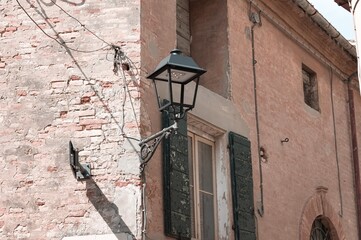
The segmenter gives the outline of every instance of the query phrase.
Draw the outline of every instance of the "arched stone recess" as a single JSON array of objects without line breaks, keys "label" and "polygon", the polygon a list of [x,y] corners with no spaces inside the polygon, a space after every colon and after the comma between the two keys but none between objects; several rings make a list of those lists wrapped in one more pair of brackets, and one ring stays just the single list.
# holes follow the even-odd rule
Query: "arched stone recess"
[{"label": "arched stone recess", "polygon": [[325,187],[318,187],[315,194],[309,198],[307,202],[304,207],[301,217],[300,222],[300,236],[299,240],[310,240],[310,235],[312,227],[313,222],[317,217],[321,217],[328,220],[330,226],[330,230],[333,238],[333,240],[346,240],[343,228],[339,216],[330,203],[327,198],[326,194],[328,189]]}]

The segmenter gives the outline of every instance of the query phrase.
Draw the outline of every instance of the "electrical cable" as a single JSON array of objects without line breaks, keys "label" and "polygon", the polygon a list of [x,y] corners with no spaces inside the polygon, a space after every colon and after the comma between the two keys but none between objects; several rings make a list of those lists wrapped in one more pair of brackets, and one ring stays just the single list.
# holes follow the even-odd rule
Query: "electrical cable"
[{"label": "electrical cable", "polygon": [[67,15],[71,18],[78,22],[80,25],[82,27],[90,33],[95,37],[104,43],[109,46],[111,46],[113,45],[109,43],[95,34],[95,33],[88,28],[81,22],[76,18],[70,14],[60,6],[53,0],[50,0],[51,2]]},{"label": "electrical cable", "polygon": [[[121,128],[122,136],[126,138],[135,140],[136,141],[140,142],[140,140],[135,138],[126,136],[124,132],[124,128],[125,124],[124,125],[125,119],[125,103],[128,95],[134,115],[134,120],[136,121],[137,125],[139,125],[137,119],[133,103],[131,99],[131,95],[128,87],[128,83],[126,80],[126,78],[123,66],[124,66],[124,64],[123,60],[125,59],[129,59],[129,58],[125,56],[124,52],[121,51],[119,46],[112,45],[113,48],[115,52],[114,55],[113,59],[114,63],[114,67],[113,71],[115,75],[118,75],[120,71],[121,73],[121,77],[123,81],[123,88],[124,94],[123,98],[122,107],[123,113],[122,118],[123,124],[122,122]],[[107,55],[108,57],[108,52]]]},{"label": "electrical cable", "polygon": [[257,89],[257,85],[256,68],[255,66],[257,62],[255,58],[255,53],[254,32],[254,28],[258,23],[254,22],[251,28],[251,33],[252,53],[252,66],[254,90],[254,94],[255,114],[256,127],[257,139],[257,147],[259,164],[260,184],[260,191],[261,205],[258,211],[259,214],[262,218],[264,214],[264,200],[263,183],[262,162],[262,158],[260,154],[261,145],[260,144],[260,137],[259,116],[258,104]]},{"label": "electrical cable", "polygon": [[147,215],[146,198],[146,177],[144,172],[142,172],[141,175],[142,175],[143,183],[141,194],[142,208],[142,216],[143,220],[142,229],[142,240],[156,240],[148,236],[146,231],[147,225]]},{"label": "electrical cable", "polygon": [[16,1],[19,6],[28,17],[43,33],[45,35],[51,39],[55,41],[60,45],[66,49],[71,50],[77,52],[86,53],[90,53],[99,51],[104,49],[108,47],[108,45],[106,46],[104,46],[98,49],[92,50],[81,50],[70,47],[63,41],[60,41],[56,38],[50,35],[43,30],[39,25],[30,15],[26,10],[20,3],[19,0],[16,0]]},{"label": "electrical cable", "polygon": [[342,218],[343,214],[343,203],[342,192],[340,176],[340,168],[339,163],[338,148],[337,137],[336,126],[335,113],[333,95],[333,71],[331,67],[330,69],[330,88],[331,102],[332,110],[333,128],[334,140],[335,150],[336,164],[337,168],[338,184],[339,195],[340,205],[340,210],[339,214]]},{"label": "electrical cable", "polygon": [[[86,50],[80,50],[72,48],[68,46],[54,37],[46,33],[30,15],[26,10],[20,3],[18,0],[16,0],[16,1],[20,7],[32,22],[48,37],[52,39],[65,48],[65,49],[74,51],[78,52],[89,53],[98,51],[103,49],[109,46],[111,46],[115,51],[114,63],[115,65],[121,63],[121,59],[123,58],[127,60],[131,65],[135,67],[135,64],[121,51],[119,46],[113,45],[108,43],[104,40],[95,35],[93,32],[86,28],[85,29],[90,32],[99,39],[103,41],[103,42],[107,44],[107,46],[94,50],[90,51]],[[126,136],[123,132],[122,136],[125,138],[134,140],[139,142],[141,140],[131,137]],[[68,15],[75,19],[84,27],[85,27],[83,24],[74,17],[72,17],[69,13]],[[122,74],[123,72],[123,77],[125,80],[125,74],[123,69]],[[125,127],[122,127],[122,132],[124,128]],[[138,74],[138,70],[136,67],[137,72]],[[118,69],[115,71],[118,71],[119,67]],[[134,112],[134,108],[133,106],[133,110]]]},{"label": "electrical cable", "polygon": [[[120,51],[121,53],[122,54],[118,57],[115,56],[111,58],[108,56],[112,55],[109,53],[110,49],[107,52],[106,56],[106,60],[109,61],[120,64],[124,64],[125,59],[126,60],[126,64],[128,64],[130,68],[131,67],[137,71],[132,75],[139,75],[139,71],[134,62],[122,52]],[[113,49],[115,48],[119,48],[119,51],[120,49],[121,48],[115,45],[111,45]],[[114,53],[117,54],[117,52]]]}]

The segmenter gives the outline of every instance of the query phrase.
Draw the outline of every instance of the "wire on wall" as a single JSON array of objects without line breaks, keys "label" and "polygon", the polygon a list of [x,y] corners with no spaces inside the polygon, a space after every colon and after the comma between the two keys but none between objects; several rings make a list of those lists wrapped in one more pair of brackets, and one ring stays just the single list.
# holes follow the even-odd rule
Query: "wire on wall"
[{"label": "wire on wall", "polygon": [[[16,0],[17,3],[22,10],[33,23],[41,30],[44,35],[53,40],[57,42],[58,44],[67,49],[70,50],[77,52],[86,53],[91,53],[99,51],[104,49],[110,46],[109,44],[100,48],[93,50],[81,50],[70,47],[61,39],[62,40],[58,40],[58,38],[52,36],[45,32],[39,25],[30,15],[27,11],[18,0]],[[101,39],[98,37],[97,37],[97,38]],[[105,42],[104,39],[103,41]]]},{"label": "wire on wall", "polygon": [[261,151],[260,140],[259,116],[258,106],[257,91],[257,86],[256,65],[255,52],[254,33],[254,29],[259,23],[260,22],[255,20],[258,18],[254,16],[257,14],[259,20],[259,14],[255,13],[252,13],[250,16],[250,20],[252,21],[251,32],[252,54],[252,66],[253,72],[254,94],[255,116],[256,123],[257,145],[257,151],[259,163],[260,186],[260,207],[257,209],[260,216],[262,217],[264,214],[264,205],[263,182],[262,163],[262,159],[260,151]]},{"label": "wire on wall", "polygon": [[112,46],[112,44],[108,43],[108,42],[101,38],[88,28],[81,22],[76,18],[69,13],[60,6],[53,0],[51,0],[51,2],[67,15],[71,18],[78,22],[80,25],[82,27],[90,33],[95,37],[104,43],[109,46]]},{"label": "wire on wall", "polygon": [[339,214],[342,218],[343,214],[343,203],[342,192],[340,176],[340,172],[339,159],[338,152],[337,135],[335,119],[334,103],[333,98],[333,71],[331,67],[330,70],[330,93],[332,110],[333,128],[334,139],[335,151],[336,164],[337,168],[338,184],[339,195],[340,203],[340,209]]},{"label": "wire on wall", "polygon": [[[76,18],[71,15],[62,8],[52,0],[50,1],[59,8],[70,17],[78,22],[82,27],[88,31],[93,35],[106,44],[106,46],[100,48],[95,50],[81,50],[72,48],[67,45],[64,40],[59,37],[57,38],[54,37],[45,32],[39,25],[30,15],[18,0],[16,0],[17,3],[23,11],[34,24],[48,37],[55,41],[60,45],[66,49],[72,58],[74,58],[70,52],[71,51],[86,53],[91,53],[99,51],[104,49],[110,46],[114,52],[114,57],[113,61],[114,63],[114,67],[113,71],[117,76],[119,72],[121,72],[124,86],[124,94],[125,94],[123,106],[124,108],[127,92],[130,98],[129,88],[128,88],[125,75],[124,70],[129,70],[131,67],[136,70],[135,76],[138,74],[138,70],[133,62],[130,58],[126,56],[119,46],[111,44],[106,41],[98,36],[92,31],[89,29]],[[136,141],[141,141],[138,139],[127,136],[124,132],[124,122],[121,128],[123,137],[128,139],[132,139]],[[77,64],[78,67],[81,71],[84,77],[88,80],[88,78],[82,70],[80,66]],[[128,69],[124,69],[124,65],[128,65]],[[134,113],[135,117],[135,122],[136,120],[138,125],[138,122],[135,113]],[[133,111],[134,112],[134,107],[133,103],[131,103]],[[58,36],[57,32],[54,34]],[[119,68],[119,66],[120,65],[123,67]],[[44,18],[47,16],[43,16]],[[77,61],[73,60],[77,63]]]}]

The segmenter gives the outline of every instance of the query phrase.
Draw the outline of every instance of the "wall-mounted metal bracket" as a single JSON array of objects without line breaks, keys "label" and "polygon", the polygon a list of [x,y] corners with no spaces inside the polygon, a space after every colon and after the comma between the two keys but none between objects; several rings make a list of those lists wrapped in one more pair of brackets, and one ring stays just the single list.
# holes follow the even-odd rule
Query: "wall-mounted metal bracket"
[{"label": "wall-mounted metal bracket", "polygon": [[72,169],[74,176],[78,181],[90,178],[91,174],[91,171],[90,164],[80,164],[79,161],[79,151],[76,149],[74,147],[71,141],[69,141],[69,157],[70,165]]},{"label": "wall-mounted metal bracket", "polygon": [[140,155],[142,162],[140,167],[141,171],[143,171],[145,166],[150,160],[154,154],[155,151],[162,140],[164,138],[168,138],[169,135],[176,132],[178,128],[177,121],[175,121],[174,124],[168,127],[163,129],[157,133],[154,134],[142,140],[139,144],[141,148]]}]

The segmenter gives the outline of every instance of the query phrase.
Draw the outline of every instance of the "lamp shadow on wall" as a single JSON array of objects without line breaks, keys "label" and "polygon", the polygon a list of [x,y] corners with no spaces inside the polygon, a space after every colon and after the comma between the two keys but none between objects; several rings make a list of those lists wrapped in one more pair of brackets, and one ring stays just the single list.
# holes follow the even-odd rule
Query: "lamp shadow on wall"
[{"label": "lamp shadow on wall", "polygon": [[119,213],[118,207],[114,203],[110,202],[96,183],[92,178],[86,180],[86,194],[88,198],[95,208],[100,215],[107,224],[117,239],[121,240],[128,239],[136,239],[129,228],[123,220]]}]

